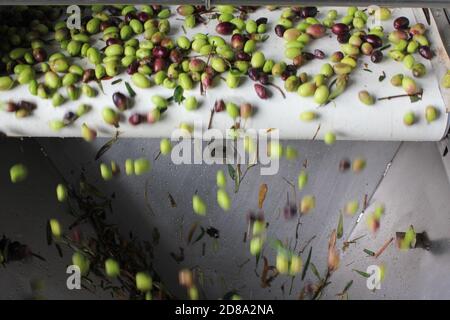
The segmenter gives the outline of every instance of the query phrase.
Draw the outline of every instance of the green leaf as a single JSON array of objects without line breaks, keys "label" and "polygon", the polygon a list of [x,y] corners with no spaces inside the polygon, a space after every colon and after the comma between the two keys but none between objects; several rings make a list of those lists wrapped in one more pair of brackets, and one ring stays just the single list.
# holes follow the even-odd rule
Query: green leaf
[{"label": "green leaf", "polygon": [[382,75],[380,75],[378,80],[380,81],[378,82],[383,82],[381,81],[385,80],[386,76],[386,74],[383,70]]},{"label": "green leaf", "polygon": [[228,164],[228,172],[230,176],[233,181],[236,179],[236,172],[234,168],[231,164]]},{"label": "green leaf", "polygon": [[371,275],[367,273],[356,269],[352,269],[352,271],[354,271],[358,273],[360,275],[365,278],[369,278],[370,276]]},{"label": "green leaf", "polygon": [[367,249],[364,249],[363,251],[370,256],[375,256],[375,252],[372,251]]},{"label": "green leaf", "polygon": [[177,86],[174,91],[173,98],[173,99],[176,103],[181,104],[185,98],[183,95],[184,91],[184,90],[181,86]]},{"label": "green leaf", "polygon": [[111,84],[112,85],[114,85],[118,83],[122,82],[122,79],[118,79],[114,80]]},{"label": "green leaf", "polygon": [[307,271],[309,266],[312,252],[312,247],[310,247],[310,248],[305,265],[302,272],[301,280],[304,280]]},{"label": "green leaf", "polygon": [[319,271],[318,273],[317,267],[313,264],[315,263],[310,263],[311,269],[313,273],[318,279],[320,281],[322,281],[322,276],[321,278]]},{"label": "green leaf", "polygon": [[134,97],[136,96],[136,92],[132,89],[131,85],[127,82],[125,82],[125,85],[128,92],[130,96],[130,97]]},{"label": "green leaf", "polygon": [[342,212],[340,215],[338,224],[337,229],[337,237],[338,239],[342,238],[343,234],[343,217]]}]

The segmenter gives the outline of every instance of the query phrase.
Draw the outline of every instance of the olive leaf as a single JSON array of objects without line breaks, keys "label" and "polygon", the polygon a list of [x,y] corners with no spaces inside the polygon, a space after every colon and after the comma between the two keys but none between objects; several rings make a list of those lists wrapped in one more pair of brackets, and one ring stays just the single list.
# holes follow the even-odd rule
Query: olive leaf
[{"label": "olive leaf", "polygon": [[302,280],[304,280],[305,277],[309,266],[310,265],[310,261],[312,252],[312,247],[310,247],[310,248],[305,265],[302,272],[301,279]]},{"label": "olive leaf", "polygon": [[268,188],[267,184],[261,184],[259,191],[258,201],[258,205],[259,209],[262,209],[264,201],[265,201],[266,196],[268,189]]},{"label": "olive leaf", "polygon": [[343,234],[343,217],[342,212],[340,215],[338,224],[337,229],[337,237],[338,239],[342,238]]},{"label": "olive leaf", "polygon": [[367,273],[356,269],[352,269],[352,271],[356,272],[360,275],[365,278],[369,278],[370,276],[371,275]]},{"label": "olive leaf", "polygon": [[367,249],[364,249],[363,251],[370,256],[375,256],[375,252],[372,251]]},{"label": "olive leaf", "polygon": [[177,86],[174,91],[174,93],[172,98],[177,104],[181,104],[185,98],[183,95],[184,94],[184,90],[181,86]]},{"label": "olive leaf", "polygon": [[120,135],[120,132],[118,131],[117,130],[114,136],[114,137],[107,142],[100,148],[95,157],[95,159],[96,161],[102,157],[118,140]]},{"label": "olive leaf", "polygon": [[134,97],[136,96],[136,92],[132,89],[131,85],[127,82],[125,82],[125,86],[130,96],[130,97]]},{"label": "olive leaf", "polygon": [[228,172],[230,176],[233,181],[236,180],[236,172],[234,168],[231,164],[228,164]]}]

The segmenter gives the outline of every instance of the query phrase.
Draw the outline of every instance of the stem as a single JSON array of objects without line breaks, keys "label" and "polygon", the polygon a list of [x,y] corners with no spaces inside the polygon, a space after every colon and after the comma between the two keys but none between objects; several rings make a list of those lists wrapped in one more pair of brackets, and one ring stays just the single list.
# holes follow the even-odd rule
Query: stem
[{"label": "stem", "polygon": [[389,100],[397,98],[408,97],[416,97],[420,98],[422,96],[423,92],[418,92],[420,93],[410,94],[405,94],[389,96],[376,99],[379,101],[385,100]]},{"label": "stem", "polygon": [[286,95],[285,94],[280,87],[272,83],[268,83],[268,85],[269,85],[276,88],[281,94],[282,95],[284,99],[286,99]]},{"label": "stem", "polygon": [[393,241],[394,239],[392,236],[376,253],[374,256],[374,258],[378,258]]}]

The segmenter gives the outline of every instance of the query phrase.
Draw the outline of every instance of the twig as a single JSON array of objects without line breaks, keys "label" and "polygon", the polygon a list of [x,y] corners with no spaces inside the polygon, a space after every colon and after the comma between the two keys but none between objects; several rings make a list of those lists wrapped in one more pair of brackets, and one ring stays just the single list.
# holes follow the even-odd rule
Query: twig
[{"label": "twig", "polygon": [[378,250],[374,256],[374,258],[378,258],[393,241],[394,239],[394,237],[392,237],[387,241],[386,241],[384,245]]},{"label": "twig", "polygon": [[397,98],[408,97],[414,97],[421,98],[423,94],[423,91],[421,91],[421,92],[413,94],[405,94],[389,96],[376,99],[379,101],[385,100],[389,100]]},{"label": "twig", "polygon": [[286,96],[282,89],[278,86],[272,83],[269,83],[267,84],[275,88],[280,92],[284,99],[286,99]]}]

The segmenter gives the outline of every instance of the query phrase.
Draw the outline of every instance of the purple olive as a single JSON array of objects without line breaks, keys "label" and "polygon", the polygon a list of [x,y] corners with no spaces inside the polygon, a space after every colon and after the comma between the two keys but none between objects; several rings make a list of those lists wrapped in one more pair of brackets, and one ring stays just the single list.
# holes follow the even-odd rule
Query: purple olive
[{"label": "purple olive", "polygon": [[254,87],[257,94],[259,98],[263,99],[267,99],[269,96],[269,94],[267,90],[263,85],[259,84],[255,84]]},{"label": "purple olive", "polygon": [[173,49],[170,51],[169,58],[173,63],[181,63],[183,59],[183,54],[177,49]]},{"label": "purple olive", "polygon": [[403,30],[408,28],[410,23],[409,19],[406,17],[400,17],[396,19],[395,19],[393,23],[394,28],[398,30]]},{"label": "purple olive", "polygon": [[344,44],[348,42],[350,38],[350,33],[343,33],[345,34],[341,34],[337,35],[337,41],[342,44]]},{"label": "purple olive", "polygon": [[100,31],[103,31],[109,27],[112,26],[110,22],[106,21],[104,21],[100,23]]},{"label": "purple olive", "polygon": [[[78,117],[74,112],[70,111],[69,111],[64,114],[63,121],[66,125],[73,123]],[[24,108],[19,108],[22,109]]]},{"label": "purple olive", "polygon": [[35,48],[34,50],[33,48],[32,54],[34,58],[37,62],[42,62],[46,60],[47,56],[47,52],[42,48]]},{"label": "purple olive", "polygon": [[130,116],[128,120],[130,124],[134,126],[138,125],[143,121],[144,117],[141,115],[137,113],[135,113]]},{"label": "purple olive", "polygon": [[216,100],[214,106],[215,113],[216,112],[221,112],[225,110],[225,104],[223,100],[221,98],[220,100]]},{"label": "purple olive", "polygon": [[314,54],[313,54],[309,52],[303,52],[302,55],[305,60],[310,61],[308,60],[313,60],[315,58]]},{"label": "purple olive", "polygon": [[169,52],[167,48],[160,46],[158,46],[153,48],[152,53],[153,57],[158,58],[165,58],[169,56]]},{"label": "purple olive", "polygon": [[220,22],[216,27],[216,32],[222,35],[228,35],[232,34],[236,26],[232,23],[230,22]]},{"label": "purple olive", "polygon": [[268,18],[265,17],[261,17],[257,19],[256,22],[256,23],[258,26],[262,24],[267,24],[268,22]]},{"label": "purple olive", "polygon": [[325,53],[322,51],[318,49],[315,49],[313,55],[314,53],[315,58],[320,59],[324,59],[325,57]]},{"label": "purple olive", "polygon": [[383,59],[383,54],[380,50],[376,50],[372,52],[371,57],[371,61],[374,63],[380,63]]},{"label": "purple olive", "polygon": [[136,18],[135,12],[132,11],[126,14],[124,19],[126,23],[129,23],[131,20]]},{"label": "purple olive", "polygon": [[286,29],[284,26],[280,25],[276,25],[274,31],[275,29],[275,34],[279,37],[283,37],[284,33]]},{"label": "purple olive", "polygon": [[429,46],[420,46],[419,51],[420,55],[424,58],[428,60],[431,60],[433,56],[433,53]]},{"label": "purple olive", "polygon": [[336,35],[341,35],[349,33],[349,27],[345,24],[341,23],[337,23],[333,25],[331,29],[332,33],[334,33]]},{"label": "purple olive", "polygon": [[249,61],[251,60],[251,56],[248,54],[242,51],[240,51],[236,53],[236,59],[242,61]]},{"label": "purple olive", "polygon": [[154,61],[153,66],[153,70],[155,73],[165,69],[166,65],[166,60],[162,58],[156,58]]},{"label": "purple olive", "polygon": [[135,61],[131,63],[127,68],[127,74],[131,75],[137,72],[140,65],[141,64],[137,61]]},{"label": "purple olive", "polygon": [[150,19],[150,17],[148,13],[144,12],[139,12],[137,15],[137,19],[141,22],[143,23]]},{"label": "purple olive", "polygon": [[122,45],[122,43],[123,43],[121,39],[115,38],[108,38],[106,41],[106,45],[109,46],[114,44],[118,44]]},{"label": "purple olive", "polygon": [[376,35],[370,34],[365,37],[365,41],[371,44],[373,48],[378,48],[382,47],[382,39]]},{"label": "purple olive", "polygon": [[128,107],[128,98],[123,94],[119,92],[115,92],[112,97],[114,105],[121,111],[123,111],[127,109]]},{"label": "purple olive", "polygon": [[258,80],[260,73],[260,71],[258,69],[254,68],[249,68],[248,71],[248,75],[251,80],[256,81]]},{"label": "purple olive", "polygon": [[317,7],[302,7],[301,9],[300,7],[299,14],[301,18],[315,17],[317,15],[318,11]]},{"label": "purple olive", "polygon": [[263,73],[261,73],[258,78],[258,82],[264,85],[267,85],[269,82],[269,76],[267,74]]}]

